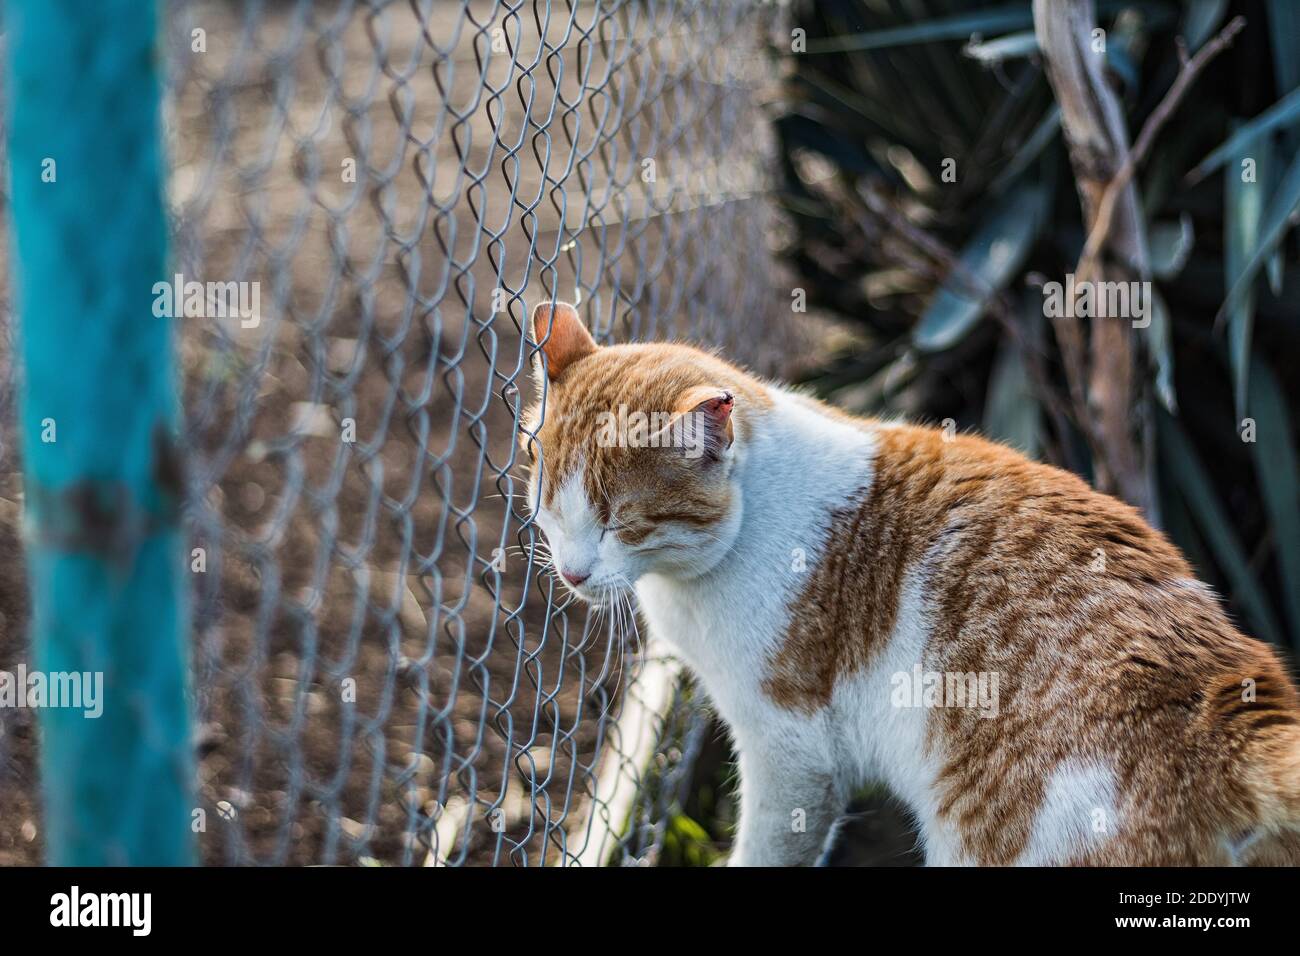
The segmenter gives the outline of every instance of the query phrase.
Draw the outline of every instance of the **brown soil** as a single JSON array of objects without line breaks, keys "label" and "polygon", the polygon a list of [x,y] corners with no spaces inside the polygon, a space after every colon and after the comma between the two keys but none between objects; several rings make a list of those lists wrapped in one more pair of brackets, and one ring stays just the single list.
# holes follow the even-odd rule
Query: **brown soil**
[{"label": "brown soil", "polygon": [[[437,4],[423,25],[404,3],[375,16],[331,4],[267,6],[257,23],[244,23],[227,3],[186,4],[169,22],[172,77],[166,106],[177,268],[187,279],[260,282],[260,322],[187,317],[178,322],[191,471],[190,548],[203,548],[207,569],[194,575],[198,797],[210,820],[200,848],[207,863],[424,863],[429,846],[451,864],[560,863],[582,847],[568,835],[582,819],[626,676],[618,640],[557,604],[558,593],[530,561],[516,441],[518,405],[533,393],[519,327],[527,307],[558,286],[605,339],[691,336],[769,373],[789,364],[799,345],[770,257],[778,224],[764,191],[770,145],[756,104],[769,77],[759,49],[764,18],[733,3],[666,3],[653,20],[638,2],[613,15],[560,4],[543,31],[530,10],[494,20],[494,3]],[[34,729],[27,712],[0,713],[0,864],[38,862],[42,851]],[[0,668],[26,653],[26,596],[17,530],[22,488],[10,437],[0,469]],[[480,64],[502,27],[513,51]],[[194,26],[206,30],[206,53],[187,52]],[[357,183],[343,181],[347,161],[355,161]]]}]

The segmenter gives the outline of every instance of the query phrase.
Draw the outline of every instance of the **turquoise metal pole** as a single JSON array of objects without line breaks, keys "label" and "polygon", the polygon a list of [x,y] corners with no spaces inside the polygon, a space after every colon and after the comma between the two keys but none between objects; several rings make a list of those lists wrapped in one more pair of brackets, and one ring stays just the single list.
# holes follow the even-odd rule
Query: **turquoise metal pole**
[{"label": "turquoise metal pole", "polygon": [[8,0],[4,13],[8,44],[8,123],[12,219],[22,364],[21,425],[25,475],[27,564],[33,600],[34,669],[46,674],[102,675],[102,715],[91,717],[83,706],[39,710],[48,859],[56,865],[179,865],[193,862],[193,780],[187,693],[186,573],[178,524],[182,485],[175,439],[177,406],[171,320],[153,315],[153,285],[167,277],[155,11],[152,0]]}]

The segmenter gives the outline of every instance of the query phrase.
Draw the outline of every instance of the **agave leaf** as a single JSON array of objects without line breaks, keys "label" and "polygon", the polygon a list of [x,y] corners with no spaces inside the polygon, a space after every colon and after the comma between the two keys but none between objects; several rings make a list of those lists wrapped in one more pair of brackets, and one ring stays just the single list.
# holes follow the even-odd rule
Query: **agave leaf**
[{"label": "agave leaf", "polygon": [[1034,32],[1030,30],[1010,34],[989,40],[972,40],[962,50],[963,54],[985,65],[990,65],[1012,59],[1024,58],[1036,54],[1038,50],[1038,42]]},{"label": "agave leaf", "polygon": [[1245,551],[1198,455],[1176,420],[1161,414],[1158,431],[1160,452],[1167,474],[1177,486],[1206,542],[1235,599],[1239,602],[1256,635],[1276,644],[1281,633],[1264,593],[1249,565]]},{"label": "agave leaf", "polygon": [[1018,72],[1016,80],[990,101],[990,107],[982,112],[977,135],[969,144],[964,180],[967,196],[978,196],[987,190],[979,183],[999,175],[1005,168],[1012,149],[1021,154],[1036,146],[1025,141],[1033,134],[1035,125],[1051,104],[1050,98],[1045,104],[1042,95],[1045,91],[1040,73],[1037,69],[1026,68]]},{"label": "agave leaf", "polygon": [[1241,155],[1244,144],[1250,143],[1261,134],[1292,125],[1300,120],[1300,89],[1296,89],[1283,96],[1280,100],[1237,129],[1227,140],[1204,158],[1187,176],[1191,180],[1198,181],[1221,166],[1231,158]]},{"label": "agave leaf", "polygon": [[1194,244],[1194,235],[1191,214],[1183,213],[1177,222],[1157,222],[1150,227],[1148,239],[1151,272],[1156,278],[1164,280],[1173,278],[1181,271],[1192,251]]},{"label": "agave leaf", "polygon": [[1000,193],[1024,171],[1042,152],[1060,131],[1060,105],[1053,104],[1019,148],[1008,164],[990,184],[990,192]]},{"label": "agave leaf", "polygon": [[1118,18],[1106,37],[1105,52],[1108,69],[1119,76],[1127,90],[1136,90],[1139,84],[1139,72],[1134,58],[1149,40],[1152,24],[1136,17]]},{"label": "agave leaf", "polygon": [[1139,82],[1139,70],[1133,59],[1130,48],[1130,44],[1116,41],[1107,46],[1107,67],[1120,78],[1125,89],[1130,90],[1137,89]]},{"label": "agave leaf", "polygon": [[1197,51],[1211,35],[1222,21],[1227,7],[1227,0],[1188,0],[1181,30],[1191,53]]},{"label": "agave leaf", "polygon": [[1281,297],[1285,272],[1283,251],[1280,246],[1268,260],[1265,268],[1270,289],[1275,297]]},{"label": "agave leaf", "polygon": [[817,53],[856,50],[873,50],[906,45],[967,38],[976,33],[992,34],[1032,27],[1032,10],[1029,3],[1020,3],[953,15],[902,26],[891,27],[811,42],[807,46],[808,53]]},{"label": "agave leaf", "polygon": [[[929,45],[897,55],[862,51],[844,51],[850,55],[831,58],[817,65],[874,103],[885,107],[886,113],[899,125],[911,119],[920,131],[902,139],[903,143],[927,165],[932,165],[922,155],[938,148],[938,142],[962,142],[969,138],[972,120],[984,112],[977,98],[972,94],[969,69],[952,57],[949,51]],[[819,5],[825,29],[820,37],[808,44],[813,53],[836,38],[854,31],[862,23],[893,22],[893,18],[877,13],[867,14],[856,0]]]},{"label": "agave leaf", "polygon": [[865,120],[866,126],[856,122],[850,125],[876,136],[881,135],[906,142],[912,142],[925,135],[923,128],[913,123],[912,118],[903,111],[890,109],[886,104],[877,102],[875,98],[861,95],[861,91],[847,87],[818,70],[807,68],[802,71],[801,80],[808,90],[818,98],[818,103],[847,126],[849,118]]},{"label": "agave leaf", "polygon": [[1159,507],[1165,533],[1180,548],[1196,570],[1198,578],[1221,589],[1221,581],[1215,565],[1207,551],[1182,494],[1170,478],[1161,471],[1158,475],[1157,485],[1159,497]]},{"label": "agave leaf", "polygon": [[[1219,311],[1216,321],[1224,319],[1240,306],[1250,294],[1253,281],[1261,266],[1277,247],[1289,227],[1291,217],[1300,206],[1300,152],[1291,161],[1269,203],[1260,227],[1258,240],[1231,285],[1226,299]],[[1229,180],[1241,178],[1230,174]]]},{"label": "agave leaf", "polygon": [[830,398],[836,404],[855,414],[876,414],[888,408],[891,400],[918,375],[922,368],[917,362],[914,353],[909,350],[865,380],[847,385],[831,392]]},{"label": "agave leaf", "polygon": [[913,331],[913,343],[924,352],[948,349],[962,339],[975,325],[983,314],[991,298],[1002,289],[1024,262],[1043,225],[1048,201],[1048,192],[1039,182],[1029,182],[1010,192],[1001,200],[964,248],[959,259],[959,265],[945,281]]},{"label": "agave leaf", "polygon": [[[1224,264],[1225,287],[1232,290],[1242,277],[1253,253],[1258,246],[1268,179],[1268,169],[1260,166],[1264,160],[1262,150],[1267,148],[1268,134],[1263,134],[1254,140],[1246,142],[1225,176],[1224,243],[1225,247]],[[1229,358],[1234,385],[1234,400],[1238,419],[1244,414],[1248,385],[1250,345],[1254,317],[1255,295],[1253,288],[1249,287],[1227,314]],[[1255,157],[1257,164],[1255,182],[1245,182],[1237,171],[1246,156]]]},{"label": "agave leaf", "polygon": [[[1039,50],[1036,34],[1030,30],[1009,34],[989,40],[984,40],[975,34],[962,50],[963,54],[985,66],[990,67],[1010,60],[1021,59],[1036,55]],[[1132,58],[1132,43],[1136,37],[1136,33],[1123,35],[1112,34],[1107,45],[1106,54],[1108,67],[1122,78],[1126,87],[1133,88],[1137,87],[1138,73]]]},{"label": "agave leaf", "polygon": [[[1300,89],[1300,5],[1294,0],[1268,0],[1268,18],[1274,71],[1278,92],[1284,94]],[[1281,296],[1284,273],[1284,253],[1279,249],[1270,259],[1268,265],[1269,284],[1274,296]],[[1300,124],[1293,123],[1282,131],[1284,149],[1287,155],[1300,151]]]},{"label": "agave leaf", "polygon": [[1284,600],[1290,621],[1293,644],[1300,650],[1300,468],[1297,464],[1297,453],[1292,441],[1294,434],[1285,395],[1272,369],[1267,363],[1255,357],[1250,378],[1249,411],[1256,424],[1255,441],[1251,445],[1261,492],[1270,518],[1272,533],[1276,546]]},{"label": "agave leaf", "polygon": [[1276,83],[1280,93],[1289,93],[1300,87],[1300,6],[1293,0],[1268,0],[1268,17]]},{"label": "agave leaf", "polygon": [[[1271,196],[1278,183],[1281,159],[1273,137],[1267,135],[1262,138],[1259,150],[1259,163],[1262,180],[1267,183],[1268,192]],[[1284,243],[1279,243],[1278,247],[1267,261],[1265,268],[1270,289],[1275,297],[1280,297],[1282,292],[1285,268],[1284,253]]]},{"label": "agave leaf", "polygon": [[1155,369],[1155,390],[1158,401],[1172,414],[1177,414],[1177,400],[1173,377],[1174,361],[1171,340],[1171,327],[1168,308],[1159,292],[1153,286],[1150,305],[1151,309],[1150,322],[1145,330],[1151,362]]},{"label": "agave leaf", "polygon": [[[843,52],[854,50],[875,50],[908,45],[970,38],[972,34],[998,34],[1033,27],[1032,5],[1027,2],[1011,4],[936,18],[916,23],[856,33],[808,43],[807,53]],[[1108,15],[1123,9],[1141,9],[1148,29],[1155,29],[1171,20],[1169,4],[1160,3],[1143,3],[1130,0],[1103,0],[1098,5],[1098,15]]]},{"label": "agave leaf", "polygon": [[[1040,408],[1021,349],[1008,338],[1001,341],[988,388],[983,421],[986,434],[1033,457],[1040,454],[1041,438],[1040,430],[1041,420]],[[1030,314],[1031,321],[1035,315],[1041,320],[1041,307]]]}]

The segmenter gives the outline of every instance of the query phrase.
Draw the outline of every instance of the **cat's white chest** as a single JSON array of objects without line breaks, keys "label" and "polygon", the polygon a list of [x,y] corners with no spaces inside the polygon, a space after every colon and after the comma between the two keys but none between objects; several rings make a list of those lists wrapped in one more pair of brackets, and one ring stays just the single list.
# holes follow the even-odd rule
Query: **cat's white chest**
[{"label": "cat's white chest", "polygon": [[756,426],[739,479],[743,498],[743,519],[735,546],[717,568],[698,578],[682,582],[648,574],[637,583],[640,606],[654,636],[672,647],[701,680],[738,740],[748,736],[745,721],[798,723],[797,716],[781,710],[762,689],[770,662],[787,638],[792,611],[818,562],[834,514],[862,495],[870,482],[874,440],[870,432],[826,417],[796,397],[774,390],[775,408]]},{"label": "cat's white chest", "polygon": [[730,724],[750,719],[755,707],[763,702],[754,699],[763,678],[766,656],[763,648],[770,648],[781,629],[784,610],[753,594],[747,611],[740,613],[729,608],[728,602],[716,599],[714,590],[720,582],[714,580],[685,586],[651,575],[639,582],[637,588],[640,606],[652,635],[667,644],[696,675]]}]

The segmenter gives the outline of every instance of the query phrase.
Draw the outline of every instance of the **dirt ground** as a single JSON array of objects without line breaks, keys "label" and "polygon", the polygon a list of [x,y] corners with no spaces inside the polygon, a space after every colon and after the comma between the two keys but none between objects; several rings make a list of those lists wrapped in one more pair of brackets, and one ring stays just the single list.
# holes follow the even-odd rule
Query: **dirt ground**
[{"label": "dirt ground", "polygon": [[[165,105],[176,268],[188,280],[258,282],[257,323],[210,317],[178,320],[192,499],[186,527],[206,566],[194,574],[194,658],[200,803],[211,821],[199,844],[206,863],[409,864],[437,863],[538,865],[571,859],[630,668],[602,624],[559,608],[551,584],[530,559],[516,419],[533,390],[519,328],[528,307],[558,289],[606,340],[689,336],[769,374],[790,366],[811,344],[793,320],[772,259],[781,228],[768,192],[771,148],[760,108],[773,80],[760,49],[773,11],[725,2],[554,6],[538,1],[511,13],[500,3],[266,5],[252,18],[237,3],[186,3],[172,8],[167,29],[169,92]],[[42,851],[34,728],[28,712],[0,712],[0,864],[38,862]],[[27,609],[18,529],[22,485],[10,428],[5,431],[0,493],[0,668],[25,658]]]}]

